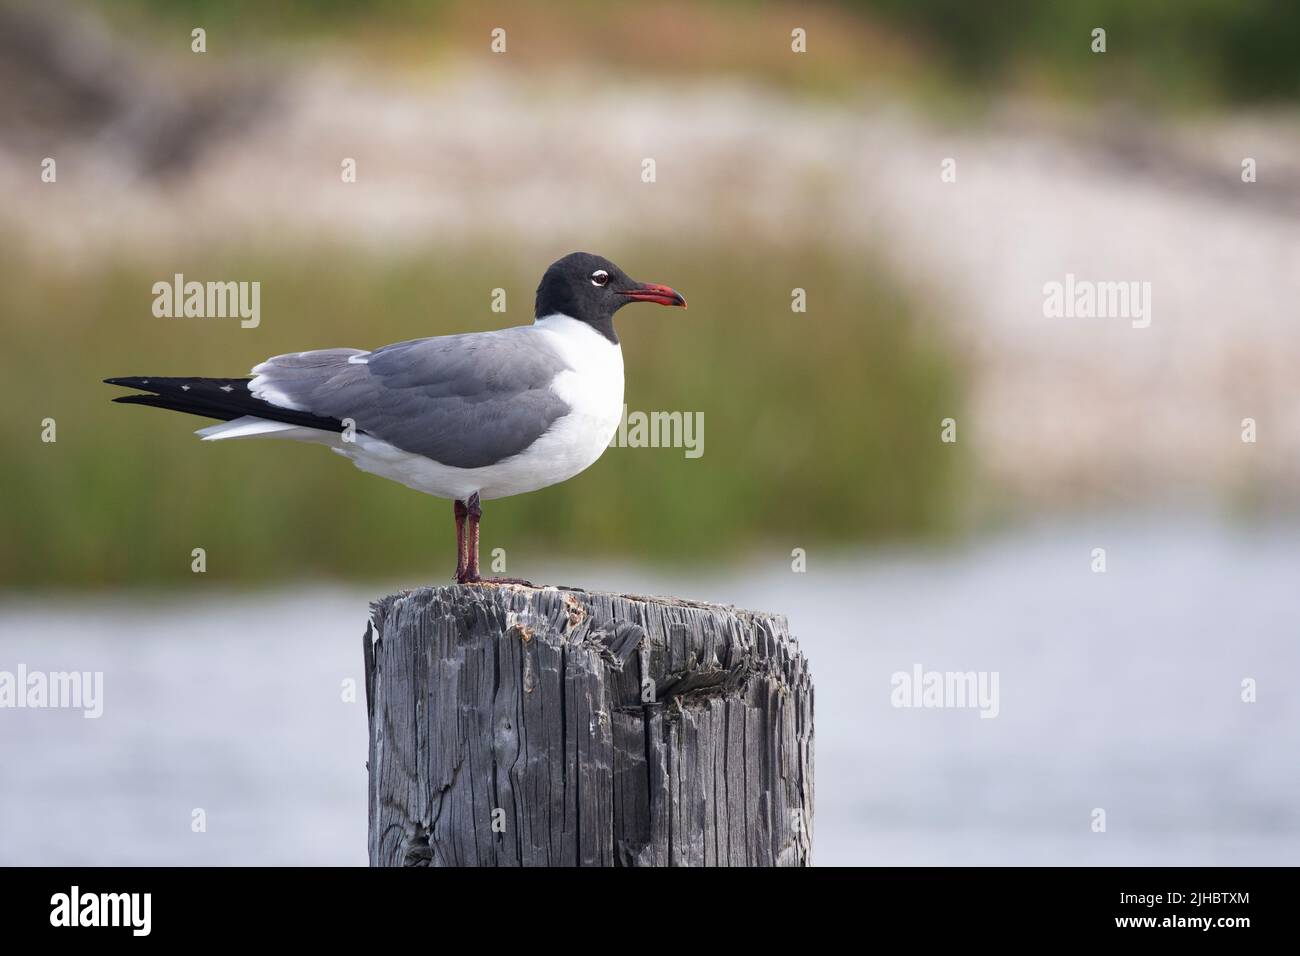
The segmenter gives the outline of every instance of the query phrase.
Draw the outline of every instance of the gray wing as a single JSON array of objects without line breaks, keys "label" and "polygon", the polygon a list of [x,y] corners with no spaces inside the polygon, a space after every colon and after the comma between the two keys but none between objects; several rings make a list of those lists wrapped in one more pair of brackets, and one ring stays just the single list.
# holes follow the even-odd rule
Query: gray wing
[{"label": "gray wing", "polygon": [[550,387],[553,378],[567,366],[534,329],[522,328],[421,339],[391,345],[369,353],[354,349],[332,349],[277,356],[255,367],[249,387],[254,396],[280,406],[323,416],[355,421],[357,429],[405,450],[450,466],[469,468],[489,465],[524,451],[571,409]]}]

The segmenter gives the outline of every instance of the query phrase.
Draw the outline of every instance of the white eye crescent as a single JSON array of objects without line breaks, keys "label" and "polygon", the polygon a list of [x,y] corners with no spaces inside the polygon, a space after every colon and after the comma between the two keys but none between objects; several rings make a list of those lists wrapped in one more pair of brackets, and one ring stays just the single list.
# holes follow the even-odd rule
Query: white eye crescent
[{"label": "white eye crescent", "polygon": [[602,270],[597,270],[591,274],[591,281],[594,286],[602,287],[606,285],[609,279],[608,271]]}]

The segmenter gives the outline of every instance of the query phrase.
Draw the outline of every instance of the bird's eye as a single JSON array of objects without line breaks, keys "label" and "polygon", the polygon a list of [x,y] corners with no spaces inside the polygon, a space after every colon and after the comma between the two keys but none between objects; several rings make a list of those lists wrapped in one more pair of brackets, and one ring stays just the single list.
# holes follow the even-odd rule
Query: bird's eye
[{"label": "bird's eye", "polygon": [[610,278],[606,270],[597,270],[591,274],[591,281],[593,285],[600,287],[604,287]]}]

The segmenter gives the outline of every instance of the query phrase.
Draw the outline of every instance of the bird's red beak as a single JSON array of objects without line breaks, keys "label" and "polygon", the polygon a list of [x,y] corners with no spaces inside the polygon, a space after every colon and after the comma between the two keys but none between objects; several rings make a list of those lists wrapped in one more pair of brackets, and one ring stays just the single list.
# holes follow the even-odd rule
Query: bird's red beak
[{"label": "bird's red beak", "polygon": [[642,283],[630,289],[618,291],[633,301],[644,302],[651,302],[666,306],[687,307],[687,302],[681,294],[669,286],[651,283]]}]

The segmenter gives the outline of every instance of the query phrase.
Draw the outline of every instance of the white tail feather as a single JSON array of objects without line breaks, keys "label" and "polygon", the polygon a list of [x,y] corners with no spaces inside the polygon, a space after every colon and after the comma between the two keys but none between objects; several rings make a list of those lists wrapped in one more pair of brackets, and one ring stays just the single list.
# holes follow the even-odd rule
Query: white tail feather
[{"label": "white tail feather", "polygon": [[206,427],[195,432],[206,441],[264,436],[271,437],[289,437],[284,432],[303,430],[301,426],[289,423],[273,421],[253,416],[245,416],[234,420]]}]

